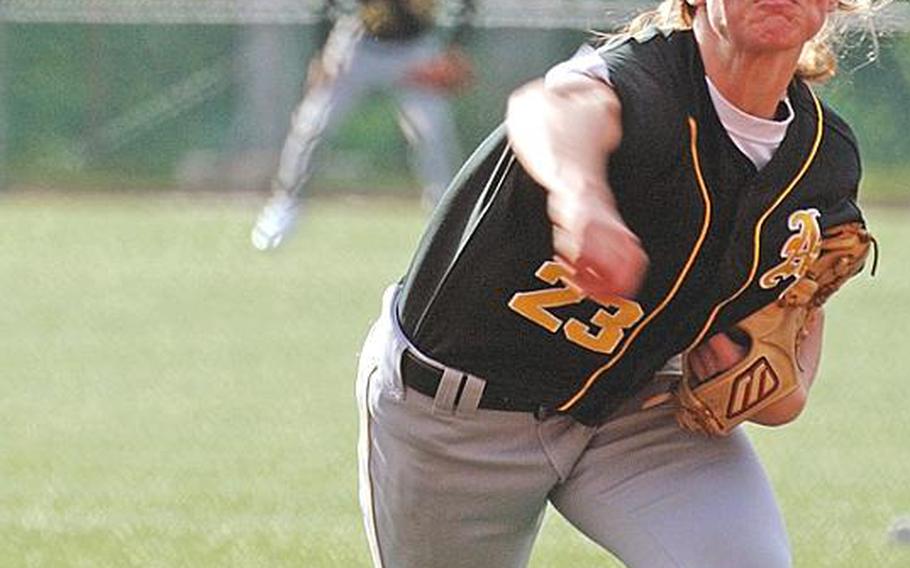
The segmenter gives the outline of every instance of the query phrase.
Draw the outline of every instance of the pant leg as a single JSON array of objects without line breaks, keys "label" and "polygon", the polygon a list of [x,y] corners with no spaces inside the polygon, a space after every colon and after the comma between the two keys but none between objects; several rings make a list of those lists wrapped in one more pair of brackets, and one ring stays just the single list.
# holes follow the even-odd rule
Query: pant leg
[{"label": "pant leg", "polygon": [[454,176],[456,159],[459,151],[455,123],[447,96],[433,90],[401,86],[395,95],[400,108],[399,123],[413,151],[415,172],[423,188],[423,197],[426,204],[435,205],[439,201]]},{"label": "pant leg", "polygon": [[361,411],[361,435],[359,452],[361,506],[375,566],[389,568],[517,568],[526,566],[546,508],[547,495],[558,478],[539,442],[537,421],[532,414],[481,410],[467,415],[434,411],[432,398],[402,387],[397,362],[401,349],[386,318],[381,318],[374,326],[362,352],[358,381],[358,400]]},{"label": "pant leg", "polygon": [[551,499],[558,510],[577,528],[619,557],[631,568],[777,568],[790,566],[790,555],[785,528],[767,478],[744,432],[740,430],[725,439],[709,438],[680,430],[671,410],[659,408],[626,416],[600,427],[567,481],[554,490]]},{"label": "pant leg", "polygon": [[399,109],[399,124],[412,150],[412,168],[423,189],[423,201],[433,207],[438,202],[454,176],[460,156],[454,119],[447,95],[434,89],[423,88],[412,84],[408,76],[414,68],[434,60],[443,53],[444,45],[436,36],[426,35],[417,39],[404,42],[389,42],[376,52],[382,56],[389,93],[394,97]]},{"label": "pant leg", "polygon": [[337,53],[338,47],[331,52],[327,49],[321,55],[322,59],[332,58],[333,62],[326,62],[326,67],[336,69],[331,75],[316,83],[307,85],[303,98],[292,113],[289,131],[283,144],[276,173],[273,180],[273,191],[299,196],[313,172],[313,154],[323,140],[344,118],[362,96],[374,88],[382,78],[372,71],[368,63],[364,61],[365,50],[363,37],[342,46],[350,52],[342,55]]}]

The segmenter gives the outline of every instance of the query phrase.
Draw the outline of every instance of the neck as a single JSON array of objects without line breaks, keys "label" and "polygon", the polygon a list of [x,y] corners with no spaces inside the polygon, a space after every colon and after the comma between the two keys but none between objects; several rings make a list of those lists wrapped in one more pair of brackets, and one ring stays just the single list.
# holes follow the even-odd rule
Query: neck
[{"label": "neck", "polygon": [[784,51],[760,52],[746,52],[734,49],[728,40],[720,35],[711,27],[704,10],[700,10],[693,23],[693,28],[707,76],[728,101],[744,112],[757,117],[772,119],[775,115],[779,101],[785,97],[787,88],[795,73],[800,53],[800,49]]}]

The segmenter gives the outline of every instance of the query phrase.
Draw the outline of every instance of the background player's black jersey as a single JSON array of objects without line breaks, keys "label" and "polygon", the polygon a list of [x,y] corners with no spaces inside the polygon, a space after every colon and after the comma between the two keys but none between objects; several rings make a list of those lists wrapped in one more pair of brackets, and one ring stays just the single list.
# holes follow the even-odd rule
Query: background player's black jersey
[{"label": "background player's black jersey", "polygon": [[326,4],[327,15],[331,18],[333,12],[347,13],[356,11],[367,34],[378,39],[395,41],[413,39],[427,33],[438,24],[440,19],[450,20],[454,27],[453,35],[458,36],[463,33],[467,22],[474,10],[474,0],[356,0],[356,4],[350,0],[328,0]]},{"label": "background player's black jersey", "polygon": [[641,239],[651,262],[642,288],[635,299],[585,297],[564,284],[562,266],[554,262],[545,193],[524,171],[509,148],[501,127],[468,160],[435,215],[406,277],[399,312],[403,330],[420,350],[445,364],[487,379],[487,388],[525,403],[542,404],[570,413],[586,424],[604,421],[619,404],[644,386],[669,357],[688,348],[698,339],[723,330],[777,298],[805,267],[805,254],[826,227],[862,217],[855,204],[860,169],[857,149],[850,129],[796,79],[787,92],[796,115],[772,160],[760,172],[735,146],[720,123],[708,94],[697,46],[690,30],[664,34],[653,31],[600,48],[622,106],[623,140],[609,162],[608,178],[624,220]]}]

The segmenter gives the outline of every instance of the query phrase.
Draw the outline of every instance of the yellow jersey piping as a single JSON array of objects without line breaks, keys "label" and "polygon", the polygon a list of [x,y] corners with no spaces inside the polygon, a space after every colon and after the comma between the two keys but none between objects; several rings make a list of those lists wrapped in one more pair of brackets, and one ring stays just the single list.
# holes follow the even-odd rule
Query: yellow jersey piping
[{"label": "yellow jersey piping", "polygon": [[706,323],[695,339],[685,350],[691,349],[702,341],[721,310],[738,297],[750,286],[757,273],[760,262],[761,242],[761,233],[764,222],[777,207],[786,199],[808,170],[815,158],[823,136],[823,111],[819,100],[810,88],[809,92],[812,98],[817,114],[817,132],[810,152],[802,166],[793,179],[761,217],[756,224],[753,236],[753,262],[748,278],[740,288],[731,296],[714,307]]},{"label": "yellow jersey piping", "polygon": [[558,407],[559,411],[564,412],[573,406],[583,397],[602,374],[614,366],[622,357],[628,348],[647,325],[662,312],[675,296],[692,267],[707,236],[711,220],[711,199],[701,169],[697,146],[698,126],[694,118],[690,116],[688,122],[690,133],[690,142],[693,164],[698,185],[705,207],[705,213],[700,233],[696,242],[684,266],[670,290],[668,294],[631,334],[620,350],[609,362],[592,373],[581,388],[568,400]]}]

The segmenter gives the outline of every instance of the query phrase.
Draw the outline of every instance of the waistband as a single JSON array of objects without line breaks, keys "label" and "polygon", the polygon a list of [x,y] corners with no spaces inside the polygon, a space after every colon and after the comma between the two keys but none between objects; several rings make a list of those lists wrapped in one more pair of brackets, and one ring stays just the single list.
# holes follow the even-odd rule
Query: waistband
[{"label": "waistband", "polygon": [[[399,371],[404,386],[434,399],[434,408],[468,413],[481,409],[532,413],[540,419],[556,414],[556,404],[550,405],[540,401],[530,400],[499,385],[437,361],[421,352],[405,335],[398,320],[397,309],[398,285],[387,289],[384,299],[384,317],[391,326],[395,344],[389,353]],[[626,401],[610,416],[609,420],[655,406],[654,401],[658,399],[665,403],[668,394],[679,377],[678,358],[672,358],[644,389]]]},{"label": "waistband", "polygon": [[431,398],[438,399],[437,403],[464,411],[471,411],[478,408],[482,409],[525,412],[544,415],[550,412],[545,405],[532,401],[522,399],[500,391],[495,384],[491,384],[482,378],[447,367],[430,364],[420,358],[410,349],[406,349],[401,356],[400,369],[404,385]]}]

